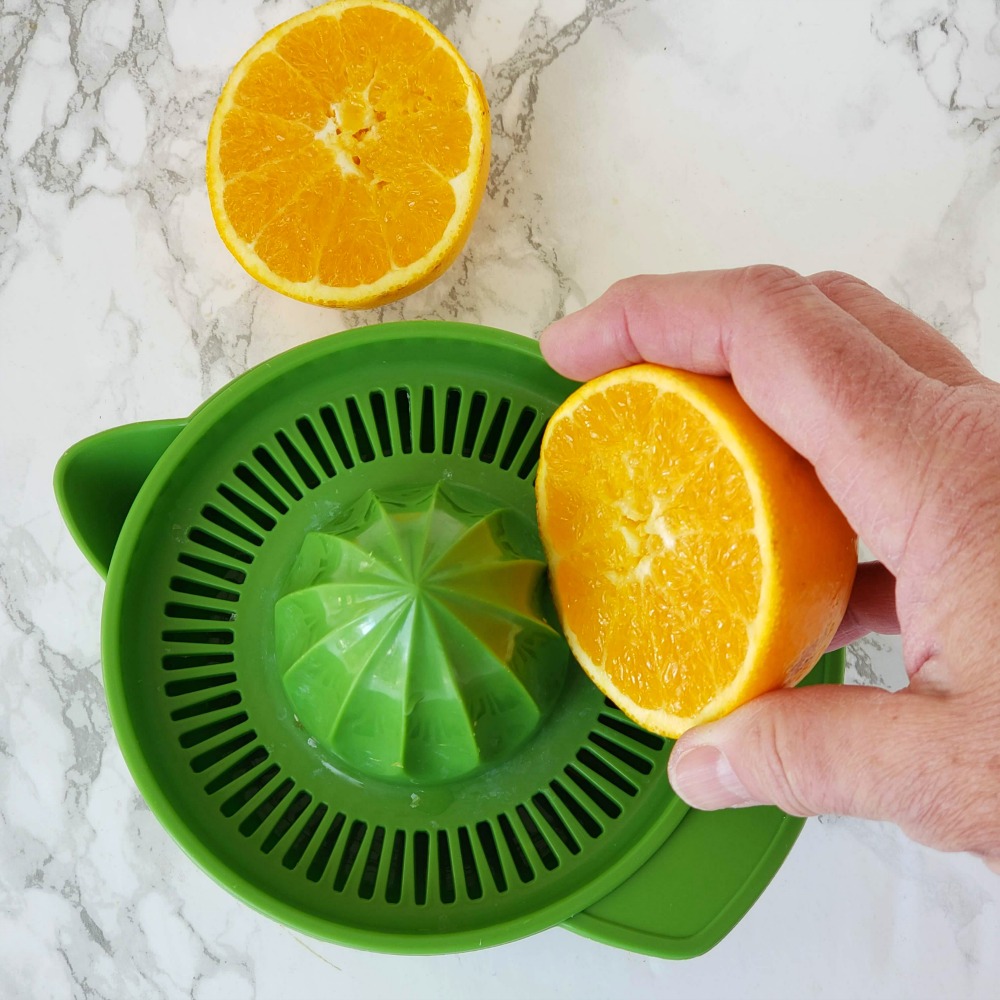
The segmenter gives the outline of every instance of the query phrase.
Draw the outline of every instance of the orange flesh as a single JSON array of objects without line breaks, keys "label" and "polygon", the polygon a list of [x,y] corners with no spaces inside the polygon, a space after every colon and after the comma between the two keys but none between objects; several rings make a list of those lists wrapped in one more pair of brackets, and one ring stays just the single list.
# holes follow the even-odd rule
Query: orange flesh
[{"label": "orange flesh", "polygon": [[[750,624],[756,619],[762,584],[762,568],[751,494],[742,469],[705,417],[683,398],[647,382],[623,382],[589,398],[564,419],[546,444],[545,462],[553,472],[546,478],[546,540],[552,559],[553,584],[566,621],[593,663],[641,707],[687,716],[695,714],[735,678],[748,652]],[[670,427],[670,441],[659,441],[651,428]],[[685,669],[696,658],[703,669]],[[717,511],[717,521],[706,517],[706,511]]]},{"label": "orange flesh", "polygon": [[277,276],[290,282],[317,281],[333,288],[366,285],[425,256],[441,239],[458,206],[452,182],[469,168],[473,125],[468,108],[469,88],[451,52],[436,44],[423,26],[402,15],[360,5],[317,16],[293,28],[249,63],[221,124],[218,153],[224,211],[238,238]]}]

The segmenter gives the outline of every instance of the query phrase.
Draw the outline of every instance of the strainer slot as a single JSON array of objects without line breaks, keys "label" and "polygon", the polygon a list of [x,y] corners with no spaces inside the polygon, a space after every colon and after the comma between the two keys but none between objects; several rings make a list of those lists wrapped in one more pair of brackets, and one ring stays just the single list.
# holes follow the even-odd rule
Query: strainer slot
[{"label": "strainer slot", "polygon": [[177,557],[180,563],[207,575],[215,577],[240,586],[245,582],[246,576],[245,572],[237,568],[201,558],[187,553],[182,553]]},{"label": "strainer slot", "polygon": [[664,748],[664,740],[660,737],[648,732],[625,721],[602,713],[598,718],[599,723],[623,735],[645,747],[658,752]]},{"label": "strainer slot", "polygon": [[441,902],[447,904],[454,903],[456,899],[456,892],[451,852],[449,840],[446,829],[437,830],[437,863],[439,875],[439,895]]},{"label": "strainer slot", "polygon": [[522,480],[526,480],[532,477],[539,461],[541,446],[546,426],[546,422],[544,422],[534,438],[517,472],[517,476]]},{"label": "strainer slot", "polygon": [[230,653],[173,653],[163,656],[161,663],[164,670],[178,670],[198,668],[233,662],[234,656]]},{"label": "strainer slot", "polygon": [[257,739],[257,732],[251,729],[236,736],[229,740],[207,750],[193,758],[190,763],[191,770],[197,773],[202,773],[238,751],[243,747]]},{"label": "strainer slot", "polygon": [[341,427],[340,422],[332,406],[326,405],[320,409],[320,417],[341,462],[345,469],[350,469],[354,467],[355,461],[349,449],[346,437]]},{"label": "strainer slot", "polygon": [[322,443],[315,427],[308,417],[303,416],[296,419],[296,426],[302,438],[310,450],[323,471],[328,478],[333,478],[336,474],[335,468],[327,452]]},{"label": "strainer slot", "polygon": [[315,470],[309,464],[284,431],[278,430],[275,435],[276,440],[302,482],[309,489],[313,489],[319,486],[321,481]]},{"label": "strainer slot", "polygon": [[248,499],[227,485],[223,484],[217,487],[217,492],[235,508],[248,517],[264,530],[269,531],[273,529],[277,523],[275,519],[257,506]]},{"label": "strainer slot", "polygon": [[258,547],[263,544],[263,538],[255,532],[211,504],[207,504],[200,510],[203,517],[217,526],[243,540]]},{"label": "strainer slot", "polygon": [[238,691],[233,691],[178,708],[170,713],[170,717],[175,721],[181,721],[235,706],[242,701],[242,697]]},{"label": "strainer slot", "polygon": [[474,853],[471,839],[467,827],[461,826],[458,830],[459,847],[463,873],[468,897],[473,900],[481,898],[483,894],[482,884]]},{"label": "strainer slot", "polygon": [[432,386],[423,386],[420,416],[420,451],[427,454],[435,452],[436,446],[434,407],[434,391]]},{"label": "strainer slot", "polygon": [[510,398],[502,397],[498,403],[485,437],[479,455],[479,460],[491,465],[497,454],[511,406]]},{"label": "strainer slot", "polygon": [[368,826],[363,820],[358,819],[353,821],[344,844],[344,848],[333,885],[334,890],[339,892],[343,891],[347,884],[367,834]]},{"label": "strainer slot", "polygon": [[194,620],[219,621],[231,621],[235,619],[235,612],[231,611],[173,602],[169,602],[165,607],[165,613],[166,617]]},{"label": "strainer slot", "polygon": [[480,391],[474,391],[471,397],[468,416],[463,437],[462,456],[469,459],[474,453],[476,444],[486,407],[487,401],[486,394]]},{"label": "strainer slot", "polygon": [[253,449],[252,454],[262,467],[289,497],[297,501],[302,499],[303,494],[288,472],[266,447],[260,445]]},{"label": "strainer slot", "polygon": [[180,734],[179,739],[180,745],[186,749],[190,749],[248,721],[248,716],[244,711],[218,719]]},{"label": "strainer slot", "polygon": [[534,408],[525,406],[521,411],[514,425],[504,450],[500,463],[500,468],[506,471],[510,469],[526,441],[529,433],[539,414]]},{"label": "strainer slot", "polygon": [[260,478],[256,473],[243,463],[239,463],[234,470],[234,474],[262,500],[279,514],[283,515],[288,513],[289,508]]},{"label": "strainer slot", "polygon": [[327,804],[319,803],[310,815],[308,819],[294,839],[282,859],[282,864],[287,870],[292,870],[296,867],[308,848],[328,810]]},{"label": "strainer slot", "polygon": [[442,424],[442,442],[441,449],[444,454],[451,455],[454,450],[459,419],[459,415],[462,399],[462,393],[460,389],[455,387],[448,387],[445,396],[445,403]]},{"label": "strainer slot", "polygon": [[306,874],[307,879],[313,882],[317,882],[321,879],[336,845],[343,827],[346,821],[346,817],[342,812],[338,812],[333,818],[315,854],[308,867]]},{"label": "strainer slot", "polygon": [[414,898],[416,905],[425,905],[427,901],[428,878],[430,849],[430,835],[425,831],[416,831],[413,838],[413,860]]},{"label": "strainer slot", "polygon": [[651,761],[601,734],[593,732],[588,735],[588,738],[593,744],[612,755],[631,769],[643,775],[648,775],[652,770],[654,765]]},{"label": "strainer slot", "polygon": [[238,602],[240,596],[236,592],[213,585],[207,584],[181,577],[173,577],[169,582],[169,587],[173,592],[231,602]]},{"label": "strainer slot", "polygon": [[545,868],[550,871],[558,867],[559,860],[533,817],[524,804],[516,806],[516,812],[519,819],[531,844]]},{"label": "strainer slot", "polygon": [[413,449],[412,432],[411,398],[409,390],[403,386],[395,389],[394,398],[397,416],[401,451],[405,454],[411,454]]},{"label": "strainer slot", "polygon": [[578,761],[581,765],[633,798],[639,789],[628,779],[606,761],[585,747],[579,750],[576,756]]},{"label": "strainer slot", "polygon": [[167,682],[164,689],[167,697],[178,697],[225,685],[237,681],[236,673],[225,673],[204,677],[195,677]]},{"label": "strainer slot", "polygon": [[271,764],[252,778],[221,804],[220,811],[227,817],[234,816],[260,793],[281,771],[277,764]]},{"label": "strainer slot", "polygon": [[262,747],[258,746],[245,755],[238,761],[224,770],[204,786],[207,794],[212,795],[255,769],[269,758],[268,752]]},{"label": "strainer slot", "polygon": [[364,421],[356,398],[350,396],[345,400],[352,433],[355,441],[358,457],[363,464],[373,461],[376,456],[370,433]]},{"label": "strainer slot", "polygon": [[253,556],[244,550],[219,538],[214,535],[199,528],[191,528],[188,533],[188,538],[192,543],[239,562],[250,565],[253,561]]},{"label": "strainer slot", "polygon": [[571,794],[559,780],[555,779],[548,784],[556,796],[586,833],[595,840],[603,832],[603,828],[582,803]]},{"label": "strainer slot", "polygon": [[397,830],[394,835],[393,844],[388,866],[386,881],[385,898],[387,902],[394,904],[400,902],[402,897],[403,878],[405,859],[405,850],[406,836],[403,830]]},{"label": "strainer slot", "polygon": [[581,849],[579,844],[571,831],[559,813],[548,798],[543,792],[538,792],[532,797],[532,801],[540,816],[551,828],[556,835],[569,850],[574,855],[579,853]]},{"label": "strainer slot", "polygon": [[228,629],[198,630],[189,629],[187,630],[166,630],[162,632],[163,642],[172,643],[214,645],[231,645],[235,639],[232,631]]},{"label": "strainer slot", "polygon": [[385,834],[385,828],[381,826],[376,826],[373,832],[366,860],[362,869],[358,892],[360,897],[366,899],[372,899],[374,895],[382,856]]},{"label": "strainer slot", "polygon": [[476,830],[486,863],[498,892],[507,892],[507,881],[494,832],[489,822],[484,820],[476,824]]},{"label": "strainer slot", "polygon": [[[240,824],[238,828],[240,833],[247,837],[252,836],[260,827],[267,818],[277,807],[295,784],[287,777],[264,801],[257,805],[254,809]],[[273,779],[273,774],[268,782]]]},{"label": "strainer slot", "polygon": [[563,769],[566,775],[596,806],[610,818],[614,819],[621,815],[622,807],[608,795],[576,769],[573,765],[568,765]]},{"label": "strainer slot", "polygon": [[304,791],[299,791],[289,804],[266,836],[260,847],[263,854],[269,854],[294,825],[299,818],[312,802],[312,796]]},{"label": "strainer slot", "polygon": [[499,827],[515,870],[523,883],[528,883],[536,877],[524,849],[518,838],[510,819],[504,814],[500,814],[497,818]]},{"label": "strainer slot", "polygon": [[[223,816],[234,816],[246,805],[253,801],[281,772],[281,768],[276,764],[271,764],[229,797],[219,808]],[[278,788],[244,819],[238,828],[244,837],[249,837],[263,822],[292,786],[291,782],[287,777]]]},{"label": "strainer slot", "polygon": [[393,453],[393,444],[387,404],[384,393],[379,390],[374,390],[369,395],[369,401],[371,408],[373,420],[382,456],[391,457]]}]

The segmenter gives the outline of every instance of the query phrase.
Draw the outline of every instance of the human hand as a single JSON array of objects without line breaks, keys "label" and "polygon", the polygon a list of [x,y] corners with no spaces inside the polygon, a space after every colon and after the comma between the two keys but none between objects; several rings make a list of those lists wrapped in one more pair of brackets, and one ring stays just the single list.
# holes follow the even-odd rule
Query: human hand
[{"label": "human hand", "polygon": [[820,479],[879,562],[861,564],[847,611],[831,649],[872,631],[901,634],[909,687],[897,693],[862,687],[823,686],[773,692],[681,737],[670,756],[669,775],[676,792],[692,806],[703,809],[771,803],[794,815],[836,813],[896,822],[912,839],[942,850],[974,852],[1000,873],[1000,587],[1000,386],[985,377],[940,333],[857,278],[833,272],[807,278],[773,265],[738,270],[638,277],[619,282],[591,305],[551,325],[540,338],[543,354],[555,369],[579,381],[643,360],[710,374],[730,374],[741,394],[760,417],[815,466]]}]

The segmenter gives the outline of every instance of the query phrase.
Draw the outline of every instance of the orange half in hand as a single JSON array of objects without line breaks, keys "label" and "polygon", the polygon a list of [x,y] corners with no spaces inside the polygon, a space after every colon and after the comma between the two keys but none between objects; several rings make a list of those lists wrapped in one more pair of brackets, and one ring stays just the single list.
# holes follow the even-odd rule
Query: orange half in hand
[{"label": "orange half in hand", "polygon": [[242,57],[223,89],[210,126],[207,149],[207,185],[212,212],[221,237],[242,266],[265,285],[303,301],[350,308],[378,306],[423,287],[444,271],[459,253],[471,229],[484,189],[489,159],[489,112],[482,85],[450,42],[422,16],[404,6],[382,0],[336,0],[284,22],[266,34]]},{"label": "orange half in hand", "polygon": [[691,726],[717,719],[754,696],[799,681],[823,654],[846,609],[856,567],[856,536],[808,463],[758,419],[729,380],[643,364],[613,372],[582,386],[555,412],[544,435],[536,485],[539,526],[548,557],[553,595],[570,647],[595,684],[638,724],[674,739]]}]

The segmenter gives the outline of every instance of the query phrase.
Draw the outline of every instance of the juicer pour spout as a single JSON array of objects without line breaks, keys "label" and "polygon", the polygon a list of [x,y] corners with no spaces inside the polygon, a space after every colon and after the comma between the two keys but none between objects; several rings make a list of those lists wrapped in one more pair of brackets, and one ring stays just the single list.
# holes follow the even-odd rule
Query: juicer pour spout
[{"label": "juicer pour spout", "polygon": [[104,431],[80,441],[65,452],[57,464],[54,476],[54,488],[60,512],[74,539],[91,564],[106,578],[115,546],[129,511],[144,482],[160,458],[188,422],[182,419],[134,423]]}]

